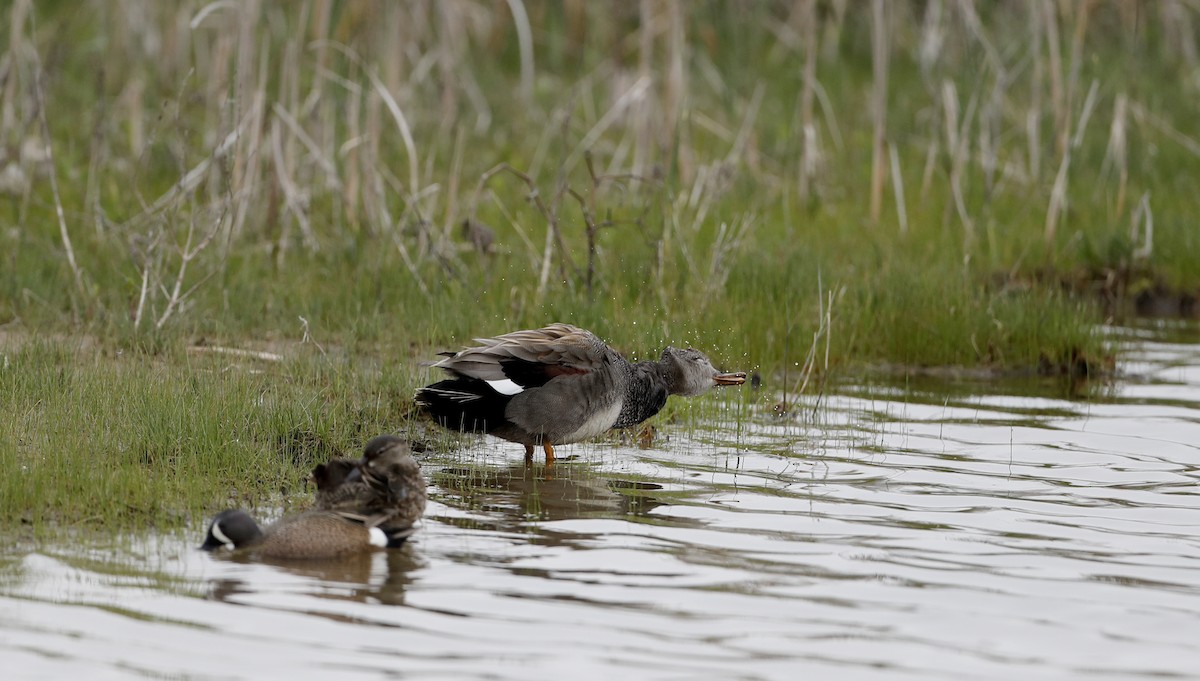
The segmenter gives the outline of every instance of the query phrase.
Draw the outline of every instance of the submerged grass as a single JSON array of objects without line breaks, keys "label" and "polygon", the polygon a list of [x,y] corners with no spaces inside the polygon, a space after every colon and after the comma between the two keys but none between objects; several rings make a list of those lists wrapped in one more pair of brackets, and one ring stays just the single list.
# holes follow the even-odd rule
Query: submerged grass
[{"label": "submerged grass", "polygon": [[[415,362],[474,337],[563,320],[591,328],[620,349],[643,357],[669,343],[701,347],[724,367],[759,371],[772,387],[813,390],[833,371],[881,365],[983,367],[1000,371],[1091,372],[1114,353],[1092,329],[1106,311],[1096,301],[1165,291],[1187,304],[1200,290],[1197,91],[1196,8],[1188,3],[889,2],[873,13],[865,2],[525,2],[49,3],[15,0],[0,55],[0,332],[10,337],[0,375],[0,463],[3,518],[10,522],[168,522],[233,503],[256,504],[300,491],[308,465],[380,432],[408,427],[412,390],[424,376]],[[218,347],[287,348],[283,361],[257,362],[214,352]]]}]

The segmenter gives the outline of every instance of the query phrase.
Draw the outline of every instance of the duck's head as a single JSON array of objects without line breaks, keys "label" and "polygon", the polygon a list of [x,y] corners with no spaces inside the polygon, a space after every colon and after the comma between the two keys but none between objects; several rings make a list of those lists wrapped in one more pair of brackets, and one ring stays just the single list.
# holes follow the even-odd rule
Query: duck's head
[{"label": "duck's head", "polygon": [[374,438],[366,444],[360,466],[360,475],[368,484],[388,486],[395,492],[398,488],[409,485],[424,485],[418,462],[412,455],[412,448],[409,442],[392,435],[382,435]]},{"label": "duck's head", "polygon": [[368,442],[364,448],[364,455],[361,461],[361,467],[365,470],[384,475],[391,475],[404,472],[419,471],[419,466],[412,454],[412,448],[410,443],[398,437],[391,435],[382,435],[374,438]]},{"label": "duck's head", "polygon": [[241,510],[226,510],[217,515],[210,524],[206,538],[200,549],[210,551],[223,547],[231,549],[239,548],[253,544],[262,539],[263,533],[256,522],[246,513]]},{"label": "duck's head", "polygon": [[747,375],[743,372],[725,373],[717,371],[708,358],[702,353],[691,348],[683,350],[668,346],[663,352],[660,364],[664,367],[669,387],[670,393],[687,397],[701,395],[714,386],[737,385],[744,383]]}]

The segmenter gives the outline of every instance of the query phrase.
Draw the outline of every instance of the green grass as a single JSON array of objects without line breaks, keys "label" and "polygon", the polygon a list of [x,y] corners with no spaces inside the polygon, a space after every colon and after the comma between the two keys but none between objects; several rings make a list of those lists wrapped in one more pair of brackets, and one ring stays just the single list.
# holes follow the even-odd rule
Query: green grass
[{"label": "green grass", "polygon": [[[528,72],[507,3],[330,3],[311,1],[251,7],[167,2],[134,9],[102,3],[12,3],[6,99],[11,115],[0,117],[0,165],[29,179],[0,190],[0,332],[7,334],[0,447],[4,511],[7,522],[158,522],[299,492],[308,465],[379,432],[406,427],[419,361],[475,337],[564,320],[590,328],[623,350],[643,357],[669,343],[703,348],[723,367],[756,370],[770,378],[880,366],[961,366],[1018,372],[1105,361],[1114,353],[1092,329],[1102,319],[1095,282],[1119,281],[1123,292],[1200,292],[1197,86],[1194,53],[1158,4],[1054,3],[1062,63],[1055,64],[1030,3],[943,3],[938,50],[928,51],[927,3],[891,2],[886,135],[904,186],[899,203],[890,162],[877,217],[870,212],[873,150],[871,17],[868,4],[851,3],[844,18],[817,2],[817,93],[808,137],[802,107],[808,34],[796,3],[604,3],[527,1],[534,59]],[[288,349],[288,361],[263,365],[186,352],[193,345]],[[470,217],[494,230],[493,252],[475,253],[458,226]],[[1063,159],[1062,132],[1072,141],[1054,234],[1045,229]],[[1152,249],[1134,215],[1144,195],[1154,215]],[[1074,28],[1085,5],[1092,7],[1073,69]],[[965,6],[980,12],[982,39],[960,13]],[[501,162],[529,175],[531,184],[505,171],[481,180]],[[804,153],[820,151],[804,194]],[[68,264],[63,226],[74,249],[79,278]]]},{"label": "green grass", "polygon": [[0,521],[8,525],[174,526],[195,520],[218,506],[260,505],[266,500],[306,495],[306,477],[312,466],[336,455],[355,455],[366,440],[379,432],[392,431],[411,416],[411,392],[419,377],[404,364],[381,365],[301,353],[289,361],[268,363],[168,352],[155,358],[135,353],[114,354],[67,344],[29,341],[14,352],[4,351],[6,366],[0,373],[0,395],[4,416],[0,431],[0,468],[8,473],[0,484]]}]

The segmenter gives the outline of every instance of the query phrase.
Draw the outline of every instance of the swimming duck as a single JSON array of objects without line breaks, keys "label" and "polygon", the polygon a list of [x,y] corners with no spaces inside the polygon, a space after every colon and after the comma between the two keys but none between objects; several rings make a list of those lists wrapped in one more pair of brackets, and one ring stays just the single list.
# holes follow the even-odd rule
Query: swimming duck
[{"label": "swimming duck", "polygon": [[433,365],[448,372],[452,377],[422,388],[416,394],[416,402],[443,427],[466,432],[484,432],[525,446],[527,461],[532,459],[535,444],[544,448],[547,464],[554,461],[554,445],[583,441],[615,428],[629,427],[650,418],[662,409],[669,395],[698,396],[715,386],[743,384],[746,373],[719,373],[704,354],[696,350],[667,347],[658,361],[629,362],[592,332],[568,324],[558,323],[539,329],[517,331],[492,338],[474,339],[481,345],[453,353],[443,353],[447,357]]},{"label": "swimming duck", "polygon": [[407,443],[393,436],[378,436],[366,444],[363,459],[335,459],[314,468],[313,475],[317,488],[315,510],[285,517],[263,530],[244,510],[227,510],[217,515],[211,523],[202,550],[213,550],[221,547],[242,550],[257,557],[273,559],[319,559],[340,557],[377,548],[399,547],[413,532],[426,504],[426,485]]},{"label": "swimming duck", "polygon": [[210,551],[223,547],[233,550],[242,550],[259,558],[292,560],[338,558],[373,549],[398,547],[407,539],[408,533],[401,533],[393,537],[379,527],[368,527],[361,523],[348,520],[335,513],[323,511],[311,511],[284,517],[264,530],[244,510],[232,509],[219,513],[210,524],[205,542],[199,548]]}]

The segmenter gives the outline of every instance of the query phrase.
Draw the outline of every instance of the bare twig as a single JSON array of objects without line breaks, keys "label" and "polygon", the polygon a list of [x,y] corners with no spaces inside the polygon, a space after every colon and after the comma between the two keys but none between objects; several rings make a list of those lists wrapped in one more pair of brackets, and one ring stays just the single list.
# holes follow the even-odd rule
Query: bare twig
[{"label": "bare twig", "polygon": [[122,224],[122,229],[133,229],[164,210],[182,196],[189,193],[200,184],[213,162],[223,159],[230,151],[246,129],[248,122],[255,120],[255,106],[244,115],[236,128],[228,134],[210,155],[191,169],[171,188],[140,213]]},{"label": "bare twig", "polygon": [[[57,173],[54,158],[52,140],[46,117],[46,107],[43,83],[43,72],[38,51],[35,48],[31,49],[35,62],[35,85],[38,107],[38,116],[43,137],[45,142],[48,161],[49,176],[61,238],[68,263],[73,275],[76,288],[81,296],[87,296],[82,270],[77,262],[69,231],[66,222],[57,180]],[[28,13],[31,31],[36,32],[35,13],[31,9]]]},{"label": "bare twig", "polygon": [[320,352],[323,356],[327,354],[323,346],[310,335],[310,325],[308,320],[304,316],[299,316],[298,318],[302,325],[302,330],[303,334],[301,344],[312,343]]},{"label": "bare twig", "polygon": [[196,289],[213,275],[216,270],[212,270],[194,284],[185,292],[182,288],[189,264],[206,248],[219,231],[227,213],[228,205],[214,221],[211,229],[193,246],[195,217],[189,219],[187,234],[184,246],[180,250],[180,263],[173,286],[167,297],[167,303],[163,312],[155,323],[155,329],[161,329],[182,304]]},{"label": "bare twig", "polygon": [[272,125],[271,134],[272,157],[276,176],[283,193],[289,211],[296,219],[299,224],[301,232],[310,251],[319,251],[319,244],[313,231],[307,215],[307,199],[294,184],[288,174],[282,143],[282,136],[278,125]]},{"label": "bare twig", "polygon": [[187,349],[189,353],[198,354],[217,354],[254,359],[271,362],[280,362],[285,358],[280,354],[263,351],[256,351],[244,349],[219,346],[212,346],[202,345],[200,346],[191,346]]},{"label": "bare twig", "polygon": [[[562,261],[578,276],[578,269],[572,261],[561,236],[557,211],[553,209],[545,202],[532,177],[506,163],[502,163],[493,167],[481,175],[472,199],[470,216],[474,218],[479,199],[483,191],[492,178],[503,173],[510,174],[523,182],[529,190],[527,197],[536,207],[547,221],[548,227],[547,249],[544,256],[543,269],[549,261],[551,244],[557,244]],[[566,185],[555,198],[555,207],[557,208],[558,198],[567,190]],[[544,271],[541,280],[546,281],[548,273]]]},{"label": "bare twig", "polygon": [[331,159],[327,157],[312,138],[299,124],[289,112],[277,102],[272,105],[272,110],[279,119],[283,121],[293,133],[309,151],[312,157],[325,172],[331,186],[335,189],[340,190],[341,186],[336,167]]}]

